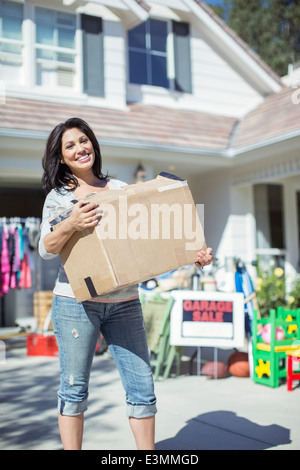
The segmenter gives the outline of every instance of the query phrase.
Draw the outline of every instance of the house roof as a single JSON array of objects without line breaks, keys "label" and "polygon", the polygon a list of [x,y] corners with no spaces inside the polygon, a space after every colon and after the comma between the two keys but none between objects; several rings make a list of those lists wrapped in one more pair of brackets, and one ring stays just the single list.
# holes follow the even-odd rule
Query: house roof
[{"label": "house roof", "polygon": [[178,146],[186,149],[225,150],[228,146],[232,130],[236,120],[235,118],[211,115],[199,112],[166,108],[139,104],[131,104],[124,110],[119,110],[82,106],[67,105],[59,103],[13,98],[7,98],[5,104],[0,107],[0,119],[2,131],[10,129],[15,132],[20,131],[48,133],[59,123],[71,117],[77,116],[87,121],[91,126],[99,139],[125,143],[132,145],[139,143],[163,147]]},{"label": "house roof", "polygon": [[264,102],[247,114],[238,124],[232,144],[233,148],[247,146],[262,143],[266,141],[290,135],[300,132],[300,106],[295,99],[299,96],[299,92],[296,97],[297,90],[293,88],[286,88],[281,91],[266,98]]},{"label": "house roof", "polygon": [[139,146],[166,149],[189,150],[195,153],[214,153],[226,156],[226,150],[236,151],[240,148],[263,145],[267,141],[284,138],[300,134],[300,105],[296,104],[295,97],[296,90],[292,88],[286,88],[280,92],[267,97],[263,103],[249,113],[241,120],[226,116],[218,116],[201,112],[166,108],[157,106],[137,104],[129,104],[125,110],[119,110],[76,105],[72,105],[34,100],[13,98],[7,98],[5,104],[0,107],[1,134],[11,133],[23,135],[35,133],[40,133],[42,139],[60,122],[64,121],[70,117],[78,116],[85,120],[91,125],[100,141],[104,141],[110,145]]},{"label": "house roof", "polygon": [[137,3],[143,8],[147,11],[150,11],[150,7],[147,5],[145,1],[141,0],[135,0],[136,2]]}]

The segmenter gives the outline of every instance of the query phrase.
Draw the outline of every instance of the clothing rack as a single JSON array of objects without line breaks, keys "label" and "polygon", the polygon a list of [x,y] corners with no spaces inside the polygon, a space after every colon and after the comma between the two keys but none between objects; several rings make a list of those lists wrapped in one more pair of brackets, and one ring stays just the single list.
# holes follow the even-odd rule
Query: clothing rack
[{"label": "clothing rack", "polygon": [[25,217],[27,218],[19,217],[0,217],[0,223],[6,223],[10,224],[15,223],[24,223],[26,224],[28,222],[40,223],[40,218],[32,217]]}]

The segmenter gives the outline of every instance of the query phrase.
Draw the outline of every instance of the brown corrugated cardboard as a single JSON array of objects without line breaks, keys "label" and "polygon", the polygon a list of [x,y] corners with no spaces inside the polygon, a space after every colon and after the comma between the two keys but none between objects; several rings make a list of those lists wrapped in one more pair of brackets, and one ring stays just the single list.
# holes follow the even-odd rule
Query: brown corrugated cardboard
[{"label": "brown corrugated cardboard", "polygon": [[125,186],[121,189],[101,192],[90,196],[91,200],[98,202],[104,213],[97,227],[75,233],[66,244],[60,254],[67,275],[77,301],[81,301],[141,282],[164,273],[195,262],[197,258],[197,252],[206,247],[203,231],[191,193],[186,182],[170,175],[161,174],[156,179],[141,183]]}]

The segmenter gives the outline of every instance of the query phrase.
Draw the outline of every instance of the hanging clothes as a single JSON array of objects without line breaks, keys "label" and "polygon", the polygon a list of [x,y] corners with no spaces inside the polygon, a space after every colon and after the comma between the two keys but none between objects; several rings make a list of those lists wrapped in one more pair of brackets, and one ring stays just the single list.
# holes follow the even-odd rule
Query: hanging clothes
[{"label": "hanging clothes", "polygon": [[15,289],[16,287],[16,273],[14,269],[14,262],[16,254],[15,235],[16,230],[14,226],[11,226],[9,230],[8,247],[10,263],[10,289]]},{"label": "hanging clothes", "polygon": [[18,285],[19,289],[20,288],[30,289],[32,285],[32,281],[30,265],[29,266],[28,257],[26,253],[25,253],[21,264],[20,277]]},{"label": "hanging clothes", "polygon": [[10,261],[9,256],[8,241],[9,235],[7,226],[3,226],[2,236],[2,240],[1,261],[1,279],[0,294],[2,297],[4,293],[5,294],[9,292],[10,269]]},{"label": "hanging clothes", "polygon": [[32,272],[35,268],[34,263],[34,253],[37,247],[39,236],[40,219],[30,218],[25,219],[15,218],[8,219],[4,218],[0,219],[0,297],[8,293],[10,289],[30,289],[32,286]]}]

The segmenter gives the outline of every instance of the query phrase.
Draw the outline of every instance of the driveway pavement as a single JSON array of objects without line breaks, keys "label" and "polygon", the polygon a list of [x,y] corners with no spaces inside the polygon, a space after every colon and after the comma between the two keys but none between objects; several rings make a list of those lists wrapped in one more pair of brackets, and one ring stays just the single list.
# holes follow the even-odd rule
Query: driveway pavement
[{"label": "driveway pavement", "polygon": [[[295,389],[289,393],[284,384],[274,389],[262,385],[254,384],[250,378],[239,378],[231,376],[225,379],[213,380],[203,376],[189,374],[189,357],[185,357],[180,376],[156,383],[156,393],[158,401],[158,412],[156,420],[156,450],[258,450],[267,449],[300,450],[300,387],[295,384]],[[57,426],[56,401],[59,370],[57,357],[27,357],[25,346],[7,350],[5,363],[0,364],[0,450],[57,450],[62,449]],[[107,352],[100,356],[95,356],[91,376],[89,406],[85,419],[84,450],[135,450],[135,445],[125,414],[124,393],[111,355]]]}]

